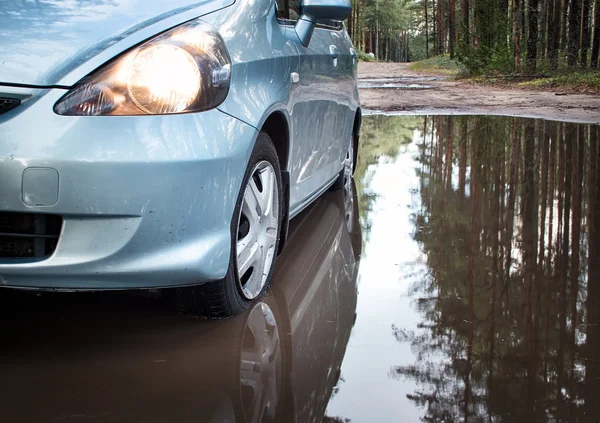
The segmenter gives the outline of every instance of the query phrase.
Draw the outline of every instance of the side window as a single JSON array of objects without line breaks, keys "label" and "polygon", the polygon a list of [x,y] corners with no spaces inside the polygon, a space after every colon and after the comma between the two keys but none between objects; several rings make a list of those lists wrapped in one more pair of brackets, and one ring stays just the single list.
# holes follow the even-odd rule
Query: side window
[{"label": "side window", "polygon": [[289,6],[288,4],[289,15],[289,19],[295,21],[299,20],[300,12],[300,0],[288,0]]},{"label": "side window", "polygon": [[288,16],[287,11],[286,0],[277,0],[275,1],[276,9],[276,13],[277,19],[282,20],[286,20]]},{"label": "side window", "polygon": [[[277,19],[283,24],[294,24],[299,19],[300,13],[300,0],[275,0]],[[333,30],[341,30],[343,26],[342,22],[328,19],[319,19],[317,22],[317,26],[323,28]]]},{"label": "side window", "polygon": [[333,30],[339,30],[343,29],[343,23],[340,21],[328,19],[318,19],[317,22],[317,26],[323,28]]},{"label": "side window", "polygon": [[294,24],[298,20],[299,16],[299,10],[300,0],[275,0],[276,7],[277,13],[277,17],[280,22],[284,24]]}]

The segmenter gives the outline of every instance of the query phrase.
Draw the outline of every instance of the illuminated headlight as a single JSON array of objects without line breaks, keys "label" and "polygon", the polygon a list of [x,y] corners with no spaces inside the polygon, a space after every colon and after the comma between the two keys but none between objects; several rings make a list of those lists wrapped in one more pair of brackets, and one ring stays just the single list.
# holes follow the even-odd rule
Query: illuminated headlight
[{"label": "illuminated headlight", "polygon": [[222,38],[208,25],[197,20],[173,29],[138,46],[86,77],[56,103],[55,112],[61,115],[81,115],[85,116],[163,114],[194,112],[215,108],[224,101],[229,90],[231,63]]}]

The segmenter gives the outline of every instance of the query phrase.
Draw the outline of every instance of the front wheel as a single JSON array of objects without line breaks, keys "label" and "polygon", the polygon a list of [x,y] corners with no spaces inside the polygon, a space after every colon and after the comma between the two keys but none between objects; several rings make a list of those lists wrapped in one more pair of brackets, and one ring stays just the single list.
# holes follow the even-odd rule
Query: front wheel
[{"label": "front wheel", "polygon": [[333,191],[337,191],[344,190],[347,192],[351,192],[352,176],[354,172],[355,166],[354,137],[353,135],[350,140],[348,149],[344,161],[344,166],[340,172],[337,179],[333,184],[330,189]]},{"label": "front wheel", "polygon": [[262,295],[267,289],[271,281],[278,249],[280,228],[283,212],[283,203],[281,173],[277,154],[269,135],[261,131],[258,137],[247,167],[232,219],[231,228],[231,237],[232,241],[229,267],[225,279],[198,286],[179,288],[177,294],[178,302],[184,312],[216,318],[226,318],[240,313],[246,309],[254,299]]}]

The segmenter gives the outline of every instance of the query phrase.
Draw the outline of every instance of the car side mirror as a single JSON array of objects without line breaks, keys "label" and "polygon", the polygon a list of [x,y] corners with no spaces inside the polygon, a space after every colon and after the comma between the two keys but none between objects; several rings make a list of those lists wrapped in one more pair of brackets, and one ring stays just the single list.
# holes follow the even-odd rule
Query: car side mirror
[{"label": "car side mirror", "polygon": [[300,0],[300,16],[295,26],[295,31],[304,47],[308,47],[313,31],[318,19],[336,20],[339,21],[345,20],[351,13],[352,7],[350,0]]}]

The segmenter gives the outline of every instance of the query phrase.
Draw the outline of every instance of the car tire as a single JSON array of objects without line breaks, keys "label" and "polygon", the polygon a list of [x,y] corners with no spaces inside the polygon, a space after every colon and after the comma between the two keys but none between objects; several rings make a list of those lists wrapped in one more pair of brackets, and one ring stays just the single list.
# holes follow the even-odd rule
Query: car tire
[{"label": "car tire", "polygon": [[355,162],[356,156],[354,138],[355,140],[354,134],[353,134],[349,143],[349,146],[346,155],[344,159],[344,165],[338,176],[336,180],[332,185],[330,189],[331,191],[335,191],[346,190],[351,193],[352,174],[353,175],[355,168]]},{"label": "car tire", "polygon": [[260,131],[250,157],[237,200],[231,224],[231,246],[230,261],[227,273],[224,279],[195,286],[177,288],[177,302],[180,312],[212,318],[226,318],[240,313],[247,309],[250,304],[265,293],[271,282],[279,244],[279,238],[284,206],[281,173],[278,157],[272,141],[267,133]]}]

